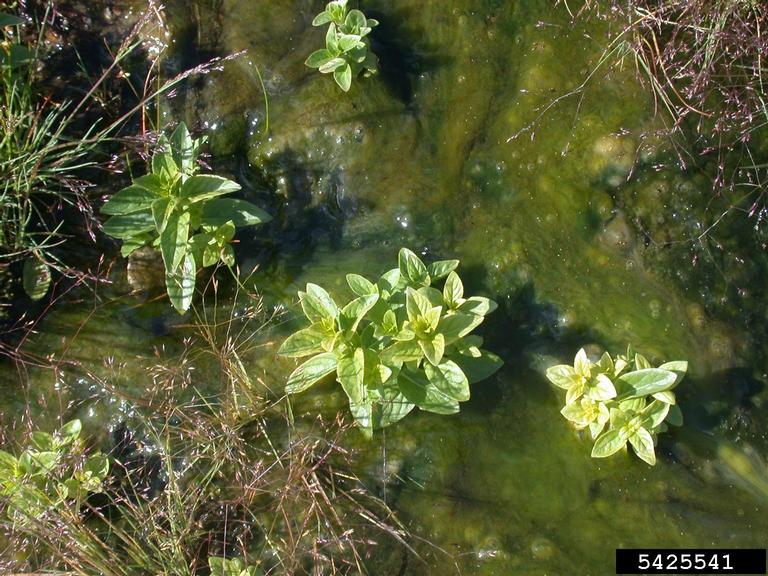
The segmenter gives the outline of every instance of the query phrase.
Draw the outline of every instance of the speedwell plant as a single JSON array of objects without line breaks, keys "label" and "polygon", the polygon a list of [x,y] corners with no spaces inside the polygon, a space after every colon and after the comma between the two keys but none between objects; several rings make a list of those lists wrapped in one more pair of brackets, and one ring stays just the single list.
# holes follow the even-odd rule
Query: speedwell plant
[{"label": "speedwell plant", "polygon": [[197,158],[204,139],[193,139],[182,122],[172,134],[170,141],[163,136],[159,141],[151,162],[152,173],[134,179],[133,184],[113,195],[103,207],[102,213],[111,216],[102,229],[109,235],[123,240],[122,253],[125,257],[142,246],[149,245],[160,249],[165,268],[167,292],[174,307],[180,312],[185,312],[191,304],[197,270],[221,262],[230,267],[236,262],[231,242],[238,227],[262,224],[272,219],[267,213],[247,201],[220,197],[240,190],[240,184],[219,176],[197,174],[199,167]]},{"label": "speedwell plant", "polygon": [[[358,425],[367,436],[402,419],[416,406],[423,410],[440,414],[451,414],[459,412],[459,403],[470,399],[470,384],[487,378],[500,368],[502,361],[495,355],[482,349],[483,338],[471,334],[496,307],[496,303],[485,297],[465,297],[463,284],[457,273],[458,260],[437,261],[428,266],[410,250],[404,248],[399,251],[398,267],[387,272],[374,283],[357,274],[347,274],[347,283],[356,297],[343,306],[339,306],[323,287],[307,283],[306,291],[299,293],[302,308],[311,325],[290,336],[281,346],[279,354],[290,357],[312,356],[292,373],[285,388],[287,395],[302,392],[332,373],[349,398],[350,410]],[[446,278],[442,290],[433,287],[434,282]]]},{"label": "speedwell plant", "polygon": [[60,506],[72,506],[72,510],[79,510],[89,494],[101,492],[110,467],[108,458],[99,452],[87,456],[84,452],[84,444],[80,438],[82,423],[78,420],[72,420],[52,434],[38,431],[32,433],[30,446],[17,457],[0,450],[0,496],[7,506],[7,513],[21,525],[38,517],[50,508]]},{"label": "speedwell plant", "polygon": [[327,4],[325,10],[316,16],[312,23],[313,26],[329,25],[326,35],[326,47],[316,51],[307,58],[305,65],[317,69],[324,74],[332,73],[336,82],[341,89],[346,92],[350,89],[352,80],[364,71],[366,76],[376,72],[378,68],[378,59],[370,49],[368,35],[374,27],[379,24],[376,20],[368,18],[359,10],[347,10],[347,0],[336,0]]},{"label": "speedwell plant", "polygon": [[588,429],[595,442],[591,457],[600,458],[610,456],[631,445],[637,456],[652,466],[656,463],[655,446],[658,434],[667,430],[667,424],[682,426],[683,417],[672,390],[680,383],[687,371],[687,361],[666,362],[655,369],[644,356],[634,353],[630,347],[625,355],[619,355],[614,359],[606,351],[597,363],[591,362],[583,348],[578,352],[573,365],[557,365],[547,369],[547,378],[555,385],[566,390],[565,406],[560,413],[578,429]]}]

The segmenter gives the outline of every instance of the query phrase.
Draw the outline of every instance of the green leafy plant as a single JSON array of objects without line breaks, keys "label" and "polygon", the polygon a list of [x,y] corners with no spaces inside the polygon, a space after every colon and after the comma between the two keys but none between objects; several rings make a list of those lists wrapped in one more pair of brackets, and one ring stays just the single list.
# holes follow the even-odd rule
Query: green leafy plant
[{"label": "green leafy plant", "polygon": [[316,51],[308,57],[305,63],[309,67],[318,69],[323,74],[332,73],[337,84],[345,92],[349,90],[353,79],[363,72],[367,76],[378,70],[378,59],[370,49],[368,35],[374,27],[379,24],[376,20],[367,18],[360,10],[347,10],[347,0],[336,0],[328,3],[324,11],[317,15],[312,23],[314,27],[329,24],[326,36],[326,47]]},{"label": "green leafy plant", "polygon": [[38,431],[31,434],[31,447],[23,451],[18,458],[4,451],[0,451],[0,495],[7,499],[9,513],[18,521],[37,517],[51,507],[70,505],[76,510],[81,506],[88,494],[102,492],[103,483],[109,471],[109,461],[105,455],[96,453],[86,457],[79,439],[82,427],[80,420],[72,420],[53,434]]},{"label": "green leafy plant", "polygon": [[229,559],[221,557],[209,557],[208,562],[211,576],[260,576],[262,572],[253,566],[246,566],[245,561],[241,558],[235,558]]},{"label": "green leafy plant", "polygon": [[546,375],[551,382],[566,391],[565,405],[560,413],[578,429],[588,429],[595,442],[591,455],[596,458],[608,457],[631,445],[638,457],[651,465],[656,464],[655,447],[658,434],[667,430],[667,423],[681,427],[684,418],[672,390],[680,383],[687,371],[687,361],[667,362],[654,369],[643,355],[633,353],[631,346],[625,355],[619,355],[614,359],[606,351],[597,363],[590,362],[584,349],[578,351],[573,365],[559,365],[548,368]]},{"label": "green leafy plant", "polygon": [[161,136],[151,162],[152,173],[134,179],[133,184],[113,195],[103,207],[102,213],[111,216],[102,227],[108,235],[123,240],[122,253],[125,257],[142,246],[149,245],[160,249],[165,267],[167,292],[174,307],[180,312],[186,311],[192,303],[197,269],[221,262],[231,267],[236,262],[231,244],[236,228],[264,223],[272,219],[267,213],[247,201],[220,197],[241,189],[238,183],[219,176],[197,173],[199,169],[197,158],[204,139],[193,139],[182,122],[173,133],[169,140]]},{"label": "green leafy plant", "polygon": [[[347,283],[356,297],[341,308],[321,286],[307,284],[306,291],[299,293],[302,310],[312,325],[295,333],[284,342],[279,351],[281,355],[291,357],[313,356],[291,374],[285,389],[288,394],[300,393],[334,372],[349,399],[350,409],[359,427],[370,437],[373,430],[388,426],[403,418],[416,406],[424,410],[440,414],[451,414],[459,412],[459,403],[470,398],[470,384],[486,378],[500,368],[502,361],[495,355],[482,349],[483,338],[471,334],[497,306],[491,299],[476,296],[465,298],[463,285],[456,271],[458,260],[437,261],[427,266],[410,250],[404,248],[399,251],[398,267],[386,272],[375,284],[357,274],[347,274]],[[446,278],[442,291],[432,287],[433,282]]]}]

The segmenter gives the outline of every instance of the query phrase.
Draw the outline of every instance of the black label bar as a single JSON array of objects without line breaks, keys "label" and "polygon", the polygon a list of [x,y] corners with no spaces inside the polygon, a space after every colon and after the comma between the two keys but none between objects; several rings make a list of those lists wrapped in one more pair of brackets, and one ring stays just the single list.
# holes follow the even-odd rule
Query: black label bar
[{"label": "black label bar", "polygon": [[757,574],[762,575],[766,574],[766,549],[616,549],[616,574],[695,574],[699,575],[718,574],[747,575]]}]

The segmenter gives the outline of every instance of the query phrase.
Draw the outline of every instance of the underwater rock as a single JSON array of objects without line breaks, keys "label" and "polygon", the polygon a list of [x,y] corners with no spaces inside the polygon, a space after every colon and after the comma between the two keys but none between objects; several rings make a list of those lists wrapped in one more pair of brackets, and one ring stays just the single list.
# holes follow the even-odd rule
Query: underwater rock
[{"label": "underwater rock", "polygon": [[165,286],[165,273],[161,255],[158,251],[150,247],[144,247],[130,254],[128,259],[127,272],[129,285],[135,291],[152,291],[157,290]]},{"label": "underwater rock", "polygon": [[538,560],[548,560],[554,557],[557,552],[555,545],[548,539],[544,537],[537,537],[532,542],[530,547],[532,556]]},{"label": "underwater rock", "polygon": [[602,243],[612,248],[618,249],[625,253],[629,253],[634,248],[635,242],[635,235],[634,231],[629,225],[623,213],[617,213],[615,217],[607,224],[600,235],[600,239]]},{"label": "underwater rock", "polygon": [[594,173],[604,179],[607,185],[612,188],[617,188],[624,182],[632,169],[635,161],[635,145],[634,141],[626,137],[611,134],[599,138],[594,142],[592,150],[593,156],[590,165]]}]

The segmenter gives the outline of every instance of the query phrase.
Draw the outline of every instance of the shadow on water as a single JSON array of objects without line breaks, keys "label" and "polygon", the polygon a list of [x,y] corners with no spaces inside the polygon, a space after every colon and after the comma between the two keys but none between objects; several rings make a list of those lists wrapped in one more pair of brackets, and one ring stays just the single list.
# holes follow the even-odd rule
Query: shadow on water
[{"label": "shadow on water", "polygon": [[300,270],[319,246],[323,245],[335,250],[340,248],[345,222],[358,211],[357,203],[349,194],[345,194],[343,176],[339,171],[327,174],[322,169],[302,160],[299,155],[288,148],[271,158],[254,180],[254,190],[273,190],[272,194],[260,196],[259,202],[273,217],[273,221],[254,232],[243,231],[240,237],[246,253],[264,263],[274,262],[280,259],[288,263],[290,267]]},{"label": "shadow on water", "polygon": [[415,92],[415,78],[424,73],[430,73],[452,64],[452,59],[446,56],[438,55],[438,46],[430,46],[417,52],[412,47],[414,38],[423,39],[424,35],[421,31],[409,29],[404,24],[417,21],[409,16],[414,9],[408,8],[401,8],[386,13],[375,10],[367,10],[368,17],[378,20],[380,25],[371,32],[371,49],[379,56],[380,66],[379,74],[392,96],[410,108],[413,104]]}]

